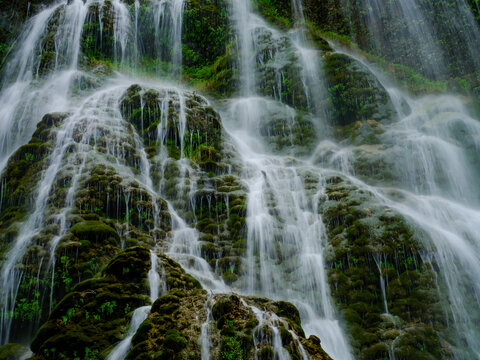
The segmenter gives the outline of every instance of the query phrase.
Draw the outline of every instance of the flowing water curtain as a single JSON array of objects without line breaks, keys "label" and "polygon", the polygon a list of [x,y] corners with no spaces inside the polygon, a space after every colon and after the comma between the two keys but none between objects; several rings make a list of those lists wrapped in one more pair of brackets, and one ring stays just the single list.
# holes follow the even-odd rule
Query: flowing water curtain
[{"label": "flowing water curtain", "polygon": [[[69,104],[70,112],[55,127],[56,137],[38,185],[38,197],[2,268],[2,282],[6,290],[2,302],[2,342],[6,341],[17,290],[27,275],[48,282],[41,294],[51,306],[56,268],[69,266],[68,259],[52,260],[69,224],[68,215],[75,207],[82,215],[101,214],[101,210],[82,200],[85,192],[76,190],[88,186],[90,175],[97,177],[97,164],[107,167],[123,180],[117,199],[124,211],[114,219],[115,210],[106,212],[117,228],[104,230],[112,233],[118,249],[127,246],[130,236],[145,226],[154,240],[149,246],[161,245],[209,290],[228,293],[230,289],[218,275],[231,274],[230,283],[245,293],[292,301],[298,306],[307,333],[318,335],[328,352],[341,359],[352,358],[346,336],[334,307],[327,269],[327,245],[330,239],[320,207],[330,195],[327,182],[338,181],[325,169],[308,160],[316,141],[322,138],[316,126],[319,105],[312,106],[312,99],[324,82],[320,73],[308,70],[310,77],[305,75],[307,64],[319,61],[316,52],[299,36],[274,29],[252,11],[248,1],[233,1],[231,8],[238,46],[236,63],[240,64],[242,97],[232,99],[230,108],[223,115],[240,164],[241,181],[248,190],[246,248],[243,261],[209,258],[202,226],[200,209],[205,207],[214,219],[214,236],[220,237],[219,213],[221,176],[230,175],[228,167],[198,163],[200,151],[216,152],[209,132],[199,135],[190,121],[192,114],[204,109],[212,123],[215,116],[206,100],[193,93],[170,87],[132,86],[129,79],[117,80],[121,85],[105,85],[102,90],[92,88],[88,95]],[[439,264],[440,290],[445,286],[451,306],[444,308],[456,326],[453,334],[445,334],[449,339],[459,337],[467,342],[473,355],[478,354],[478,332],[473,326],[479,303],[471,297],[471,287],[478,294],[478,282],[470,275],[478,273],[478,211],[474,210],[476,189],[468,186],[473,174],[465,169],[475,158],[474,151],[466,155],[460,135],[466,132],[473,135],[466,145],[478,150],[478,128],[456,98],[436,97],[414,100],[383,84],[395,104],[408,103],[410,114],[397,123],[384,123],[384,148],[375,150],[388,160],[407,157],[408,172],[399,164],[392,166],[401,188],[393,194],[382,185],[392,186],[386,179],[377,188],[357,180],[349,170],[356,167],[343,156],[339,174],[421,228],[422,238],[433,254],[424,254],[422,262]],[[88,13],[86,6],[104,3],[75,1],[63,8],[53,22],[44,12],[43,26],[57,26],[54,41],[59,43],[50,80],[73,74],[81,64],[80,33],[86,29],[78,24],[99,20],[100,43],[104,43],[107,33],[111,30],[111,60],[120,63],[128,62],[127,49],[133,42],[138,51],[133,53],[136,59],[143,51],[145,22],[156,24],[155,43],[164,68],[181,65],[181,17],[183,2],[157,2],[148,10],[138,2],[133,3],[127,16],[123,2],[114,2],[112,14],[102,6]],[[389,315],[389,282],[381,276],[388,258],[379,256],[372,263],[381,311]],[[251,308],[269,331],[274,351],[278,357],[288,358],[278,333],[282,320]],[[37,240],[48,250],[39,261],[38,273],[14,267],[24,261],[25,248]],[[59,227],[45,244],[41,236],[47,221]],[[208,314],[203,332],[204,358],[208,346]],[[429,29],[414,28],[425,25],[419,20],[407,28],[409,34]],[[139,310],[132,322],[134,329],[147,314]],[[361,151],[373,147],[346,148],[337,145],[338,152]],[[266,337],[259,328],[252,333],[257,343]],[[131,92],[132,111],[126,111],[125,95]],[[70,174],[64,190],[56,191],[65,174]],[[144,216],[141,206],[152,201],[151,213]],[[158,283],[152,259],[150,283]],[[287,90],[293,79],[297,96],[290,96]],[[395,357],[395,344],[387,342],[391,360]],[[234,278],[235,267],[242,263],[245,270]],[[105,20],[116,19],[109,31],[105,26]],[[301,4],[294,2],[297,15],[301,17]],[[170,226],[169,234],[153,235],[162,231]],[[62,109],[64,105],[57,102],[49,106]],[[401,119],[404,109],[398,106],[397,111]],[[65,197],[56,201],[57,192]],[[170,222],[161,217],[169,213]],[[353,54],[346,56],[359,62]],[[229,271],[221,272],[226,263]],[[81,225],[71,229],[77,233]]]},{"label": "flowing water curtain", "polygon": [[174,74],[181,74],[182,58],[182,34],[183,20],[184,0],[155,0],[152,4],[155,28],[155,39],[156,59],[159,64],[160,69],[164,71],[173,71]]},{"label": "flowing water curtain", "polygon": [[[479,146],[480,132],[478,121],[470,117],[463,104],[454,96],[442,96],[414,99],[405,94],[394,91],[390,84],[370,65],[363,62],[388,90],[392,99],[401,95],[409,105],[410,111],[405,114],[401,101],[394,101],[397,106],[397,112],[400,116],[399,121],[385,126],[382,137],[383,159],[391,164],[394,176],[399,183],[396,187],[406,189],[401,200],[381,186],[373,187],[367,186],[380,200],[403,215],[415,227],[419,228],[419,238],[432,255],[423,259],[426,263],[441,264],[438,268],[438,289],[449,297],[449,302],[442,305],[448,320],[456,330],[442,334],[455,344],[464,341],[469,344],[467,349],[460,346],[453,351],[458,357],[478,356],[479,350],[477,345],[479,336],[478,330],[473,324],[478,317],[480,303],[478,301],[478,280],[471,275],[480,264],[480,260],[477,255],[480,244],[478,233],[479,201],[480,195],[477,188],[470,186],[479,170],[477,150]],[[459,142],[458,134],[459,129],[466,129],[464,141]],[[351,159],[355,159],[355,148],[351,148]],[[360,61],[354,54],[339,50]],[[361,187],[367,185],[355,180]],[[356,177],[363,175],[357,171]]]},{"label": "flowing water curtain", "polygon": [[[38,75],[41,63],[41,55],[37,50],[43,47],[45,39],[45,32],[54,14],[62,10],[62,5],[58,5],[40,13],[28,21],[19,39],[19,46],[13,51],[2,75],[2,87],[0,95],[0,101],[3,110],[0,116],[1,132],[0,163],[0,170],[3,171],[9,156],[21,144],[27,141],[40,117],[33,121],[30,116],[42,108],[38,105],[50,102],[45,97],[35,106],[30,105],[37,96],[31,97],[30,85]],[[34,113],[31,109],[36,108]]]},{"label": "flowing water curtain", "polygon": [[[246,169],[244,178],[249,190],[247,213],[247,252],[244,266],[248,272],[236,282],[243,292],[292,301],[299,307],[304,325],[309,332],[319,336],[326,351],[335,357],[346,359],[351,358],[347,341],[335,316],[330,297],[323,259],[323,228],[321,219],[312,206],[309,197],[316,194],[305,193],[302,177],[297,172],[309,171],[305,169],[285,168],[284,161],[270,154],[261,133],[268,136],[269,130],[262,132],[262,128],[268,129],[269,125],[264,123],[282,104],[282,97],[265,89],[263,77],[268,76],[285,53],[293,52],[288,61],[298,62],[296,40],[282,34],[268,25],[251,10],[248,1],[233,1],[232,6],[232,20],[235,24],[241,82],[242,97],[233,100],[228,118],[232,122],[228,128],[236,140],[240,155]],[[299,66],[288,75],[298,76],[300,93],[305,93],[312,82],[322,82],[321,78],[302,82],[302,72]],[[314,178],[320,183],[321,175],[312,168]],[[278,102],[275,106],[267,105],[270,101],[269,96]],[[288,135],[288,119],[284,130]],[[282,92],[281,76],[278,90]],[[281,261],[288,254],[289,261]],[[311,260],[305,262],[305,256]],[[310,57],[315,62],[317,58]]]},{"label": "flowing water curtain", "polygon": [[[69,105],[71,93],[75,91],[75,86],[81,89],[95,86],[96,80],[80,71],[85,65],[83,55],[93,59],[116,61],[120,63],[125,63],[129,34],[131,33],[129,13],[125,4],[120,1],[114,1],[108,5],[103,1],[91,0],[85,2],[77,0],[69,3],[63,2],[43,10],[28,21],[11,55],[7,60],[2,81],[2,90],[0,94],[0,103],[5,105],[0,120],[2,130],[0,169],[4,167],[9,156],[15,148],[26,142],[33,133],[36,125],[46,113],[64,111]],[[40,82],[40,87],[32,87],[37,79],[45,79]]]},{"label": "flowing water curtain", "polygon": [[413,1],[399,0],[388,2],[373,0],[363,0],[359,2],[353,2],[349,0],[343,0],[343,5],[350,22],[350,31],[359,44],[373,50],[390,61],[400,62],[413,68],[433,79],[445,79],[448,74],[459,74],[464,75],[472,72],[479,68],[478,43],[480,39],[480,30],[469,6],[466,1],[440,1],[436,2],[417,0]]}]

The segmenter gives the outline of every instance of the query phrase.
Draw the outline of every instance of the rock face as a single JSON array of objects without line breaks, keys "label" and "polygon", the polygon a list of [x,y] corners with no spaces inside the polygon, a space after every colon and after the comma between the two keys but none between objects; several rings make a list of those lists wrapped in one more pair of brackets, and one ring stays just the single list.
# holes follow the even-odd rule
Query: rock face
[{"label": "rock face", "polygon": [[[319,339],[313,336],[306,340],[302,329],[298,311],[291,303],[277,302],[259,298],[242,298],[234,294],[209,296],[196,280],[189,275],[176,263],[164,255],[160,255],[161,296],[152,304],[149,317],[142,323],[132,340],[131,349],[126,359],[199,359],[204,351],[209,351],[212,359],[272,359],[279,341],[283,350],[293,358],[300,358],[305,352],[311,359],[325,360],[330,359],[321,349]],[[133,247],[121,252],[109,262],[105,269],[95,277],[77,284],[53,310],[48,320],[39,330],[30,347],[37,354],[29,359],[104,358],[109,354],[114,345],[124,337],[133,310],[149,303],[146,279],[150,263],[150,252],[144,247]],[[4,354],[15,354],[22,349],[13,345],[3,348]]]},{"label": "rock face", "polygon": [[326,256],[330,266],[329,277],[334,296],[343,312],[353,339],[352,344],[357,350],[360,359],[377,359],[389,354],[389,346],[395,343],[395,355],[404,358],[419,358],[426,359],[447,358],[451,356],[443,344],[442,334],[449,328],[444,316],[436,282],[435,263],[426,263],[424,259],[429,250],[416,238],[415,233],[402,218],[389,209],[375,202],[369,193],[359,189],[342,178],[334,177],[327,180],[326,192],[327,198],[323,204],[325,224],[328,232],[330,253]]},{"label": "rock face", "polygon": [[[448,145],[466,151],[465,161],[475,178],[480,177],[477,124],[463,109],[466,102],[473,110],[480,80],[472,62],[451,61],[448,75],[465,96],[451,107],[442,107],[443,97],[424,106],[424,116],[410,117],[416,104],[397,94],[380,78],[389,73],[404,88],[420,94],[446,89],[446,83],[436,81],[414,60],[418,53],[405,51],[405,43],[394,43],[394,53],[374,46],[366,28],[365,8],[348,0],[304,0],[304,20],[294,0],[254,0],[249,43],[241,45],[240,21],[228,0],[143,1],[75,1],[60,3],[45,23],[44,33],[33,47],[29,87],[38,92],[62,85],[69,101],[55,103],[63,112],[40,113],[36,127],[10,157],[0,177],[0,274],[5,291],[0,293],[0,326],[9,328],[9,343],[0,347],[0,359],[37,359],[105,360],[120,341],[131,338],[126,360],[166,359],[257,360],[331,360],[313,331],[301,298],[293,304],[278,296],[299,291],[277,279],[270,299],[262,297],[260,267],[266,265],[287,275],[278,279],[299,278],[301,261],[313,252],[298,246],[299,225],[319,229],[314,247],[323,249],[313,261],[324,264],[323,290],[315,280],[305,279],[310,294],[329,297],[332,315],[320,302],[315,311],[344,332],[353,357],[362,360],[396,359],[401,360],[460,359],[454,352],[468,343],[449,326],[455,321],[432,236],[384,199],[405,203],[408,190],[415,194],[427,189],[427,171],[404,153],[415,148],[418,139],[449,131]],[[49,1],[0,1],[0,64],[24,20],[41,10]],[[76,45],[63,43],[72,4],[83,9],[84,24],[76,24]],[[435,171],[435,183],[447,188],[457,184],[452,170],[426,161]],[[130,334],[134,311],[144,307],[149,311],[136,332]],[[399,119],[422,120],[412,141]],[[406,24],[386,16],[380,20],[391,24],[391,37],[401,32]],[[149,298],[151,275],[159,278],[158,299]],[[366,65],[370,60],[380,65],[381,77]],[[21,104],[14,120],[28,110],[28,104]],[[244,97],[246,75],[253,89]],[[242,73],[243,61],[250,61],[249,74]],[[247,60],[242,58],[242,46],[250,46]],[[74,67],[67,55],[79,51]],[[480,314],[471,312],[472,324],[478,324]],[[160,260],[153,271],[152,251]],[[4,75],[6,87],[16,72]],[[280,192],[295,193],[290,198],[278,196]],[[162,84],[145,78],[163,77]],[[310,75],[314,74],[318,81],[312,87]]]}]

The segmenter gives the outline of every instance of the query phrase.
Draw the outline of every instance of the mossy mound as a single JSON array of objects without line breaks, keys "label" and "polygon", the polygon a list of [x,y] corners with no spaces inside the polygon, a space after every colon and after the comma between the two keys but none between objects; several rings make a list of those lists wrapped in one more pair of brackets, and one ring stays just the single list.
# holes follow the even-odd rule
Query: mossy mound
[{"label": "mossy mound", "polygon": [[85,240],[95,242],[108,241],[117,244],[119,237],[117,231],[104,223],[100,221],[91,220],[89,221],[85,221],[74,225],[69,231],[80,240]]},{"label": "mossy mound", "polygon": [[[115,229],[129,230],[123,235],[130,246],[135,245],[135,241],[149,241],[146,237],[150,236],[154,239],[164,239],[170,228],[170,215],[168,211],[166,202],[162,199],[154,196],[132,179],[125,179],[117,173],[113,167],[102,165],[96,165],[91,170],[81,190],[76,197],[75,203],[78,213],[85,218],[97,218],[107,219]],[[154,216],[158,216],[159,224],[155,225]]]},{"label": "mossy mound", "polygon": [[201,250],[202,257],[207,260],[212,268],[217,267],[219,272],[227,283],[235,281],[242,272],[241,265],[241,257],[244,253],[246,245],[246,190],[238,178],[232,175],[217,176],[212,180],[206,179],[200,183],[195,198],[194,220],[197,228],[200,232],[199,240],[203,242]]},{"label": "mossy mound", "polygon": [[137,247],[125,250],[115,257],[102,272],[99,276],[79,283],[72,290],[55,308],[50,315],[49,320],[41,327],[31,345],[32,350],[36,354],[35,359],[58,359],[84,357],[87,353],[98,354],[110,347],[121,339],[123,330],[128,324],[128,317],[132,310],[148,302],[148,297],[143,294],[148,293],[146,281],[147,273],[151,267],[150,260],[150,253],[146,248]]},{"label": "mossy mound", "polygon": [[[423,254],[428,253],[429,247],[416,236],[414,229],[407,225],[404,219],[388,208],[376,202],[369,192],[360,189],[339,177],[333,176],[327,180],[326,193],[327,197],[321,205],[324,222],[327,228],[329,245],[326,259],[330,267],[329,278],[333,296],[344,316],[355,352],[359,358],[371,360],[389,356],[389,350],[401,359],[438,358],[451,358],[449,346],[441,336],[448,326],[448,321],[442,309],[443,303],[440,297],[434,263],[424,261]],[[413,342],[409,342],[413,335],[417,339]],[[382,280],[385,287],[385,293],[382,292]]]},{"label": "mossy mound", "polygon": [[374,76],[362,65],[345,55],[336,53],[328,55],[325,59],[325,68],[330,102],[331,120],[333,125],[348,125],[357,121],[365,120],[369,119],[377,121],[391,120],[395,113],[393,105],[387,92]]},{"label": "mossy mound", "polygon": [[[265,359],[273,359],[272,343],[268,340],[273,331],[270,325],[274,323],[279,329],[284,349],[293,359],[301,359],[299,347],[302,346],[312,359],[323,360],[330,359],[321,348],[318,338],[312,337],[305,339],[299,322],[298,311],[292,304],[257,298],[241,298],[235,294],[207,296],[205,291],[197,289],[173,289],[167,294],[161,297],[153,304],[151,315],[142,325],[132,341],[133,346],[127,357],[128,360],[153,358],[164,359],[196,359],[201,357],[203,342],[208,339],[210,358],[215,360],[230,359],[241,360],[258,358]],[[268,318],[279,319],[269,323],[260,324],[252,304]],[[259,340],[254,342],[254,337]],[[212,314],[207,318],[208,313]]]},{"label": "mossy mound", "polygon": [[177,160],[181,157],[188,157],[194,160],[207,171],[215,170],[214,162],[220,160],[217,154],[220,150],[220,145],[222,130],[219,115],[210,107],[205,99],[194,92],[183,92],[171,90],[142,89],[139,85],[132,85],[127,90],[120,104],[123,117],[133,124],[142,137],[147,148],[147,154],[149,158],[153,158],[160,153],[162,149],[166,149],[170,157]]},{"label": "mossy mound", "polygon": [[0,227],[6,228],[14,222],[20,220],[30,209],[35,190],[45,166],[45,161],[52,150],[55,138],[55,130],[69,115],[65,113],[54,113],[45,115],[38,125],[29,143],[20,147],[10,158],[2,176],[4,183],[2,188],[3,192],[0,217]]},{"label": "mossy mound", "polygon": [[[260,94],[267,96],[298,109],[305,110],[309,108],[308,96],[303,82],[302,63],[298,53],[290,38],[286,35],[273,29],[262,27],[257,27],[254,33],[254,41],[259,45],[255,48],[256,70],[256,86],[259,90]],[[320,63],[316,66],[320,69]]]},{"label": "mossy mound", "polygon": [[0,347],[0,359],[7,360],[17,360],[24,359],[29,356],[30,352],[30,350],[26,347],[22,345],[13,343],[9,343],[4,345]]}]

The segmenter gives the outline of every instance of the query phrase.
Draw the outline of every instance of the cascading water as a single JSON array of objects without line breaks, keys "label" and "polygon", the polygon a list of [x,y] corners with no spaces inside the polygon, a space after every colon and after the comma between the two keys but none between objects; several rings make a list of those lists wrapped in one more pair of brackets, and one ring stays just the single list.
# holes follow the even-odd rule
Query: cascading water
[{"label": "cascading water", "polygon": [[[399,122],[391,124],[385,131],[385,149],[384,158],[395,162],[392,169],[396,178],[405,190],[399,190],[401,198],[388,188],[368,186],[349,174],[351,180],[370,191],[388,206],[402,214],[423,232],[422,238],[431,250],[447,289],[449,298],[448,313],[460,339],[468,344],[468,350],[456,349],[456,355],[460,358],[478,357],[480,353],[478,346],[480,333],[474,324],[476,317],[471,318],[480,308],[478,279],[474,275],[480,265],[479,251],[480,241],[479,212],[478,208],[480,195],[471,180],[478,171],[478,154],[480,134],[480,125],[469,114],[459,99],[452,96],[428,97],[414,99],[394,89],[367,63],[343,50],[337,49],[361,62],[381,80],[393,99],[399,96],[409,105],[410,113],[406,115],[403,106],[398,106],[396,110],[401,117]],[[355,147],[349,150],[349,159],[354,159]],[[459,132],[468,135],[460,141]],[[401,101],[392,101],[401,105]]]},{"label": "cascading water", "polygon": [[[8,342],[9,332],[19,284],[22,277],[22,270],[17,268],[23,257],[28,246],[40,232],[49,215],[54,215],[48,207],[48,202],[52,192],[54,182],[62,173],[70,171],[73,175],[74,180],[69,188],[74,191],[77,180],[85,166],[91,151],[97,152],[97,141],[101,131],[107,131],[110,136],[106,148],[106,156],[111,155],[118,159],[124,158],[122,139],[126,137],[127,129],[119,123],[122,119],[119,111],[111,111],[112,107],[115,108],[125,87],[115,87],[104,92],[98,92],[87,100],[68,118],[63,127],[58,129],[53,151],[48,160],[48,166],[45,170],[42,180],[39,184],[34,210],[22,227],[13,246],[8,253],[8,260],[3,264],[1,276],[2,285],[5,290],[2,294],[2,306],[1,313],[3,341]],[[64,224],[66,215],[70,209],[72,194],[69,190],[64,208],[60,209],[57,221]],[[50,253],[55,255],[55,250],[63,230],[53,239],[50,244]],[[72,150],[73,145],[76,149],[76,156],[66,157],[67,153]],[[83,133],[78,140],[79,132]],[[93,146],[90,144],[94,139]]]},{"label": "cascading water", "polygon": [[201,328],[201,335],[199,341],[201,348],[201,360],[210,360],[210,354],[211,342],[209,338],[209,325],[212,320],[211,309],[211,295],[210,295],[205,305],[207,312],[206,319]]},{"label": "cascading water", "polygon": [[[287,330],[289,328],[287,323],[274,314],[262,311],[254,306],[249,306],[244,300],[243,302],[244,306],[251,308],[257,319],[259,324],[254,328],[253,333],[254,341],[256,344],[264,342],[271,344],[276,359],[281,360],[290,360],[291,358],[287,350],[283,346],[279,328],[280,325],[285,326]],[[302,345],[298,340],[298,338],[292,330],[288,330],[295,340],[301,356],[302,356],[302,360],[308,360],[308,357]]]},{"label": "cascading water", "polygon": [[165,62],[170,64],[175,73],[181,73],[182,57],[182,22],[183,16],[184,0],[155,0],[153,2],[156,46],[157,58],[160,62]]},{"label": "cascading water", "polygon": [[[257,34],[264,33],[276,35],[276,30],[271,29],[259,18],[252,14],[247,1],[233,2],[233,18],[236,23],[243,93],[246,97],[233,100],[229,114],[223,117],[230,119],[229,131],[237,143],[245,168],[244,180],[249,188],[247,215],[248,239],[245,267],[247,273],[237,286],[245,293],[290,301],[296,304],[301,313],[304,327],[307,333],[319,336],[326,351],[336,359],[351,359],[348,343],[335,316],[335,311],[331,302],[325,268],[323,250],[325,239],[325,230],[314,201],[321,193],[308,194],[305,190],[304,175],[316,178],[317,183],[322,181],[321,171],[313,168],[287,165],[290,159],[268,154],[258,133],[262,120],[273,115],[265,105],[268,101],[256,96],[257,66],[255,54],[262,51],[265,44]],[[319,65],[314,51],[298,46],[303,42],[296,36],[297,50],[303,62],[309,62],[312,69]],[[321,78],[310,78],[303,83],[307,94],[311,89],[313,98],[320,94],[314,92],[322,86]],[[319,74],[306,69],[309,76]]]},{"label": "cascading water", "polygon": [[[369,33],[374,48],[381,54],[388,58],[399,59],[405,54],[416,54],[407,65],[413,66],[415,61],[420,63],[422,72],[431,77],[442,79],[448,71],[448,66],[460,59],[467,70],[469,63],[477,70],[479,65],[479,54],[477,45],[480,40],[480,30],[469,6],[467,1],[461,0],[448,5],[443,2],[429,2],[402,0],[391,2],[387,2],[376,0],[364,0],[354,3],[349,0],[343,0],[344,8],[348,16],[352,19],[362,19]],[[459,54],[458,48],[462,48],[465,54]],[[446,48],[450,44],[455,44],[454,48]],[[363,37],[361,33],[356,37]],[[397,25],[399,30],[394,30]]]},{"label": "cascading water", "polygon": [[[0,121],[1,126],[0,169],[3,170],[9,157],[14,150],[31,136],[35,125],[45,113],[49,112],[50,106],[54,105],[58,111],[62,109],[62,105],[66,100],[62,93],[65,89],[56,81],[47,81],[40,91],[31,90],[31,86],[38,73],[39,61],[37,50],[42,41],[49,22],[55,12],[60,10],[63,5],[58,5],[42,12],[30,19],[19,39],[21,47],[14,52],[11,59],[6,66],[5,76],[2,82],[2,89],[0,95],[0,103],[3,109]],[[54,88],[54,82],[59,87]]]},{"label": "cascading water", "polygon": [[[232,162],[247,191],[245,252],[241,261],[242,272],[227,285],[222,278],[222,253],[210,257],[210,248],[225,240],[228,223],[221,229],[222,203],[211,206],[212,194],[226,192],[211,180],[212,175],[232,175],[231,163],[227,170],[200,166],[190,159],[202,157],[201,151],[215,152],[209,138],[204,139],[190,123],[197,112],[212,117],[214,104],[193,92],[178,87],[107,73],[84,72],[83,53],[96,50],[85,46],[83,37],[112,52],[109,59],[121,69],[137,68],[139,60],[148,50],[142,38],[151,26],[157,71],[181,74],[184,0],[155,0],[146,5],[140,1],[131,2],[130,8],[124,1],[77,0],[61,2],[40,12],[28,21],[7,66],[0,95],[0,171],[4,169],[11,154],[30,137],[44,114],[62,110],[58,123],[53,126],[51,150],[44,163],[31,210],[22,223],[2,263],[0,305],[0,345],[11,341],[15,307],[22,279],[26,276],[27,251],[30,246],[45,247],[38,265],[35,288],[51,312],[55,302],[55,283],[58,249],[73,224],[79,221],[75,213],[82,190],[96,166],[102,165],[115,172],[122,196],[117,196],[116,215],[107,207],[107,219],[122,219],[114,225],[120,236],[121,248],[126,248],[135,234],[134,219],[148,230],[154,248],[163,250],[212,293],[205,304],[206,314],[199,340],[202,360],[209,360],[213,334],[212,294],[232,292],[292,302],[298,308],[306,335],[318,335],[324,348],[334,359],[347,360],[354,358],[332,297],[327,266],[327,254],[332,251],[319,204],[326,200],[326,181],[332,170],[404,217],[416,229],[425,246],[422,260],[438,270],[438,292],[446,291],[445,312],[451,327],[444,336],[454,343],[453,355],[459,359],[480,357],[478,320],[480,283],[474,276],[480,271],[480,193],[472,179],[479,177],[480,127],[458,97],[443,94],[416,99],[395,88],[365,60],[332,44],[332,53],[345,55],[363,67],[386,89],[398,119],[382,125],[381,145],[362,146],[335,144],[329,137],[329,115],[324,100],[328,95],[320,51],[308,43],[302,1],[291,1],[295,26],[288,34],[272,27],[253,11],[249,0],[231,1],[230,18],[234,28],[240,96],[219,104],[230,144],[235,149]],[[372,8],[365,17],[371,31],[384,27],[378,18],[400,13],[407,34],[422,54],[442,54],[439,57],[421,57],[424,73],[441,79],[449,62],[424,11],[417,2],[398,1],[395,6],[376,1],[364,1]],[[268,343],[277,359],[290,359],[279,329],[286,328],[303,359],[309,358],[296,333],[277,315],[243,303],[256,314],[258,324],[252,332],[255,347]],[[457,14],[467,21],[452,21],[445,33],[465,45],[476,67],[479,35],[464,1],[457,2]],[[375,278],[381,289],[382,316],[392,319],[386,254],[374,252]],[[125,359],[137,330],[150,313],[150,305],[135,309],[127,335],[108,355],[109,360]],[[356,172],[356,158],[361,155],[376,157],[386,164],[390,176],[379,183]],[[151,268],[148,274],[151,303],[167,291],[166,280],[159,276],[157,255],[151,251]],[[208,201],[208,210],[216,216],[215,235],[205,242],[205,221],[199,220],[198,203]],[[400,341],[395,338],[387,343],[389,360],[397,358],[395,348]],[[322,140],[313,156],[304,142]],[[314,129],[314,140],[302,137],[301,128]],[[51,228],[47,242],[38,241],[48,224]],[[50,48],[55,55],[50,60],[37,50]],[[66,185],[64,197],[59,196],[58,183],[63,179]],[[238,264],[228,258],[230,275]],[[153,203],[147,212],[142,206],[146,198]],[[2,181],[1,204],[8,184]],[[449,15],[453,10],[441,7],[435,9]],[[138,108],[125,101],[126,93],[134,104],[138,99]],[[151,24],[142,17],[151,10]],[[229,218],[229,195],[224,200]],[[385,46],[387,38],[373,39]],[[18,341],[31,341],[31,333]],[[291,93],[295,80],[298,92]]]}]

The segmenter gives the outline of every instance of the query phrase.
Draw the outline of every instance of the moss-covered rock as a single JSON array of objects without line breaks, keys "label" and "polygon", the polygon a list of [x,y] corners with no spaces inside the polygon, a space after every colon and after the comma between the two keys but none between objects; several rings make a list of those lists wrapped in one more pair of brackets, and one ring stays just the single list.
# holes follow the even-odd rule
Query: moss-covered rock
[{"label": "moss-covered rock", "polygon": [[[300,345],[313,360],[330,359],[321,348],[318,338],[312,337],[305,339],[298,318],[298,311],[293,305],[282,302],[273,302],[266,299],[254,298],[241,298],[235,294],[225,295],[206,296],[205,291],[185,288],[181,290],[174,288],[168,294],[161,297],[153,304],[151,315],[142,325],[133,340],[133,347],[126,359],[144,359],[153,357],[163,359],[195,359],[201,357],[202,345],[201,336],[205,336],[210,343],[208,350],[212,359],[251,359],[258,358],[267,359],[274,355],[271,340],[267,340],[277,325],[282,333],[283,346],[293,359],[300,359]],[[265,318],[265,323],[259,324],[258,316]],[[207,317],[210,310],[212,317]],[[255,311],[264,314],[259,315]]]},{"label": "moss-covered rock", "polygon": [[[75,202],[78,213],[88,220],[91,216],[95,219],[101,218],[108,219],[112,226],[117,229],[128,230],[123,241],[132,241],[136,239],[142,241],[142,237],[149,236],[155,239],[163,239],[170,228],[170,215],[167,210],[167,203],[162,199],[154,196],[135,181],[123,179],[113,168],[103,165],[96,165],[91,169],[88,177],[77,195]],[[155,224],[155,217],[160,223]]]},{"label": "moss-covered rock", "polygon": [[100,221],[89,220],[91,221],[86,221],[76,224],[70,229],[71,233],[75,236],[80,240],[85,240],[93,242],[109,241],[115,244],[119,240],[119,236],[116,230],[107,225]]},{"label": "moss-covered rock", "polygon": [[[325,199],[322,205],[323,217],[327,229],[329,242],[327,260],[330,267],[329,276],[332,293],[347,323],[352,345],[359,358],[373,360],[387,356],[391,352],[400,358],[410,359],[423,358],[449,358],[449,346],[442,337],[449,323],[442,309],[442,300],[439,296],[434,265],[423,260],[422,254],[429,251],[427,245],[419,240],[414,231],[399,215],[375,201],[369,192],[359,189],[340,177],[331,177],[327,182]],[[417,336],[416,341],[408,345],[413,347],[404,351],[400,345],[413,335]],[[382,284],[386,287],[383,293]]]},{"label": "moss-covered rock", "polygon": [[41,327],[31,345],[37,359],[57,359],[83,357],[88,353],[100,353],[121,339],[123,330],[128,324],[128,316],[132,310],[148,302],[146,280],[150,266],[150,252],[144,248],[138,247],[128,249],[115,257],[98,277],[78,283],[72,290],[55,308],[50,315],[49,320]]},{"label": "moss-covered rock", "polygon": [[30,350],[26,347],[22,345],[13,343],[9,343],[4,345],[0,347],[0,358],[6,360],[19,360],[29,356],[30,352]]},{"label": "moss-covered rock", "polygon": [[361,64],[342,54],[330,54],[325,59],[325,68],[330,102],[331,118],[332,124],[344,126],[358,121],[370,119],[377,121],[391,120],[395,115],[395,110],[387,92],[374,76]]},{"label": "moss-covered rock", "polygon": [[269,21],[283,29],[287,29],[291,27],[295,20],[295,14],[292,14],[292,2],[289,0],[255,0],[254,3],[256,6],[256,10],[260,12],[261,15]]},{"label": "moss-covered rock", "polygon": [[186,92],[182,93],[167,89],[153,89],[145,90],[137,85],[132,85],[127,90],[121,102],[121,110],[124,118],[131,122],[142,136],[147,147],[149,158],[153,158],[163,150],[168,152],[169,157],[177,160],[181,157],[188,157],[194,160],[207,171],[216,171],[215,160],[220,160],[217,154],[221,149],[221,135],[222,131],[219,116],[208,104],[206,100],[195,93]]},{"label": "moss-covered rock", "polygon": [[4,182],[2,188],[3,193],[0,216],[0,226],[5,229],[14,222],[22,218],[30,209],[36,186],[45,167],[45,161],[51,152],[55,137],[55,130],[69,115],[65,113],[46,114],[38,125],[29,143],[20,147],[10,158],[2,176]]}]

